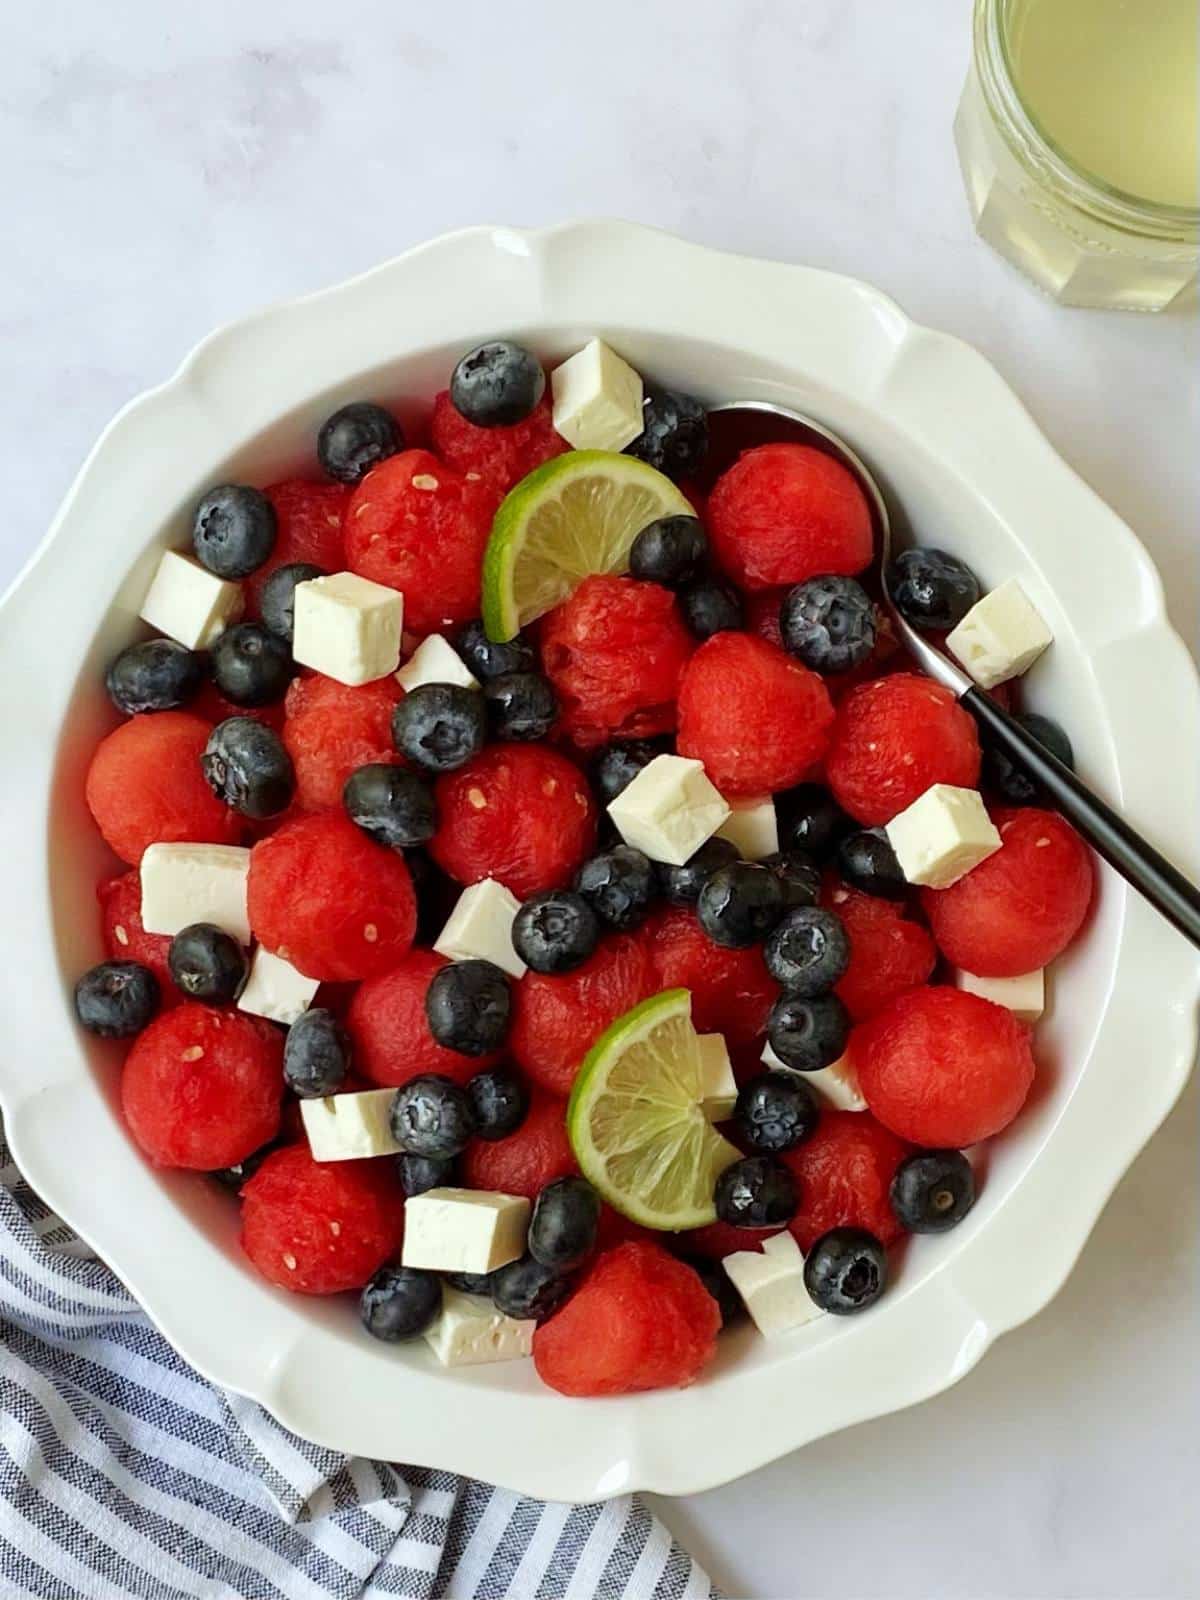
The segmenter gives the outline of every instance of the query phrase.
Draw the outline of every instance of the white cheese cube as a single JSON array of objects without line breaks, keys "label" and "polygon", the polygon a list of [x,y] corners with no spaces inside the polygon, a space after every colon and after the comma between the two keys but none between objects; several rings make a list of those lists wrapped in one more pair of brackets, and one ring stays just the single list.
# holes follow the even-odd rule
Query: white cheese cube
[{"label": "white cheese cube", "polygon": [[290,1026],[307,1010],[319,986],[319,980],[308,978],[287,961],[260,946],[255,950],[246,984],[237,1002],[239,1010]]},{"label": "white cheese cube", "polygon": [[446,1285],[443,1290],[443,1311],[424,1336],[440,1363],[446,1368],[505,1361],[528,1356],[532,1353],[532,1338],[537,1325],[536,1321],[512,1319],[501,1312],[485,1297],[465,1294]]},{"label": "white cheese cube", "polygon": [[1045,969],[1038,970],[1010,978],[988,978],[961,971],[955,974],[956,987],[1009,1009],[1022,1022],[1033,1025],[1042,1015],[1045,1008]]},{"label": "white cheese cube", "polygon": [[244,609],[244,595],[241,583],[222,579],[209,571],[192,558],[170,550],[163,553],[140,612],[141,618],[163,634],[192,650],[207,649],[226,628],[240,618]]},{"label": "white cheese cube", "polygon": [[395,675],[397,680],[407,692],[427,683],[447,683],[467,688],[479,688],[478,681],[470,671],[461,657],[441,634],[431,634],[422,641]]},{"label": "white cheese cube", "polygon": [[[825,1068],[800,1075],[805,1083],[817,1094],[820,1099],[834,1109],[858,1112],[867,1110],[867,1102],[862,1094],[857,1075],[848,1056],[844,1055]],[[768,1042],[759,1057],[768,1068],[785,1072],[792,1071],[778,1058]]]},{"label": "white cheese cube", "polygon": [[397,1092],[393,1087],[339,1094],[323,1098],[300,1099],[301,1118],[313,1158],[325,1162],[371,1158],[396,1153],[401,1149],[391,1134],[390,1111]]},{"label": "white cheese cube", "polygon": [[399,664],[404,600],[399,592],[347,571],[298,584],[294,593],[294,625],[293,656],[295,661],[349,686],[358,686],[395,672]]},{"label": "white cheese cube", "polygon": [[576,448],[620,452],[644,431],[642,378],[602,340],[595,338],[551,373],[554,429]]},{"label": "white cheese cube", "polygon": [[248,946],[251,936],[247,907],[247,879],[251,852],[246,848],[202,843],[157,843],[146,847],[140,865],[142,924],[148,933],[174,935],[190,924],[202,922],[214,924]]},{"label": "white cheese cube", "polygon": [[526,1198],[493,1192],[444,1187],[429,1190],[406,1201],[402,1261],[405,1266],[452,1272],[488,1273],[524,1254],[531,1203]]},{"label": "white cheese cube", "polygon": [[1025,672],[1051,643],[1053,637],[1047,625],[1016,579],[1011,579],[983,596],[946,638],[947,646],[980,686],[987,689]]},{"label": "white cheese cube", "polygon": [[520,904],[508,889],[497,881],[489,878],[463,889],[448,920],[433,947],[439,953],[454,961],[481,959],[491,962],[518,980],[526,971],[526,965],[515,952],[512,942],[512,925]]},{"label": "white cheese cube", "polygon": [[723,1267],[737,1290],[758,1330],[767,1338],[780,1337],[824,1314],[808,1294],[803,1275],[804,1258],[791,1234],[785,1231],[764,1241],[761,1252],[737,1252],[723,1258]]},{"label": "white cheese cube", "polygon": [[716,1033],[699,1035],[697,1041],[700,1054],[701,1088],[701,1103],[705,1118],[711,1122],[723,1121],[731,1116],[736,1102],[738,1090],[724,1036]]},{"label": "white cheese cube", "polygon": [[653,860],[681,866],[725,823],[731,808],[708,779],[701,762],[669,754],[661,754],[644,767],[607,808],[625,843],[642,851]]},{"label": "white cheese cube", "polygon": [[777,818],[773,798],[768,796],[760,799],[730,799],[730,814],[717,831],[717,835],[730,841],[745,859],[753,861],[760,860],[779,851]]},{"label": "white cheese cube", "polygon": [[939,889],[948,888],[1001,847],[1001,838],[976,790],[935,783],[887,825],[885,830],[907,882]]}]

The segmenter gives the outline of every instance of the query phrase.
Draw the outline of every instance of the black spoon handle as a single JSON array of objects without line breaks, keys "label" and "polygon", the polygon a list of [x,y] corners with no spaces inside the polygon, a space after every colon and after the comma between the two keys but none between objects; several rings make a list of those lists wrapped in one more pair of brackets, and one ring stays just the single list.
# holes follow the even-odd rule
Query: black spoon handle
[{"label": "black spoon handle", "polygon": [[970,712],[992,743],[1001,748],[1038,783],[1054,805],[1107,862],[1191,942],[1200,947],[1200,891],[1033,736],[976,686],[962,695],[960,703]]}]

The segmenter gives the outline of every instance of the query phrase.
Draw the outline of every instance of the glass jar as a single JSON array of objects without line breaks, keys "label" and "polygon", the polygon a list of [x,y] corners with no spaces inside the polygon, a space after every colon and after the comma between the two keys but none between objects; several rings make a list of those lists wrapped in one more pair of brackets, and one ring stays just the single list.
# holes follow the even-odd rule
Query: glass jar
[{"label": "glass jar", "polygon": [[955,122],[955,137],[975,227],[983,238],[1062,304],[1144,311],[1160,310],[1196,280],[1200,263],[1200,209],[1157,204],[1122,192],[1075,168],[1041,131],[1022,101],[1014,79],[1009,43],[1015,0],[975,0],[972,64]]}]

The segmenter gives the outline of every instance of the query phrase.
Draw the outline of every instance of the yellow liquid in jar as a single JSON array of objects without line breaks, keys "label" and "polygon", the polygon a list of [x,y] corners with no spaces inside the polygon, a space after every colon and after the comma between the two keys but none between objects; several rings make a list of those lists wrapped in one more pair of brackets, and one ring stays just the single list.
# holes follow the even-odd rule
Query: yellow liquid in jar
[{"label": "yellow liquid in jar", "polygon": [[1195,208],[1200,204],[1200,0],[1012,0],[1007,26],[1011,67],[1016,86],[1028,112],[1071,165],[1123,193],[1161,205]]}]

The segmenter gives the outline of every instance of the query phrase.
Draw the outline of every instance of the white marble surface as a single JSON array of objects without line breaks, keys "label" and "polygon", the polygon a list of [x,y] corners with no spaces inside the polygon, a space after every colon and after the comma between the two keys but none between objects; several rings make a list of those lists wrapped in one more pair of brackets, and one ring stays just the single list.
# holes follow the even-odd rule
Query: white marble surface
[{"label": "white marble surface", "polygon": [[[1195,640],[1200,578],[1197,550],[1198,331],[1194,310],[1150,319],[1064,311],[1043,300],[970,234],[949,128],[968,53],[968,0],[742,0],[610,0],[604,8],[449,0],[428,8],[369,0],[210,0],[196,8],[141,0],[41,0],[0,17],[0,119],[6,242],[0,260],[5,501],[0,527],[0,584],[35,543],[94,435],[122,401],[166,375],[197,337],[244,310],[335,281],[442,229],[473,221],[543,222],[581,214],[623,214],[723,246],[845,270],[878,282],[917,316],[980,345],[1016,387],[1059,449],[1138,530],[1164,570],[1174,621]],[[958,1389],[918,1409],[830,1439],[726,1489],[660,1508],[732,1595],[952,1600],[1182,1600],[1200,1588],[1194,1532],[1197,1465],[1195,1090],[1120,1187],[1065,1293],[1039,1320],[1007,1338]]]}]

